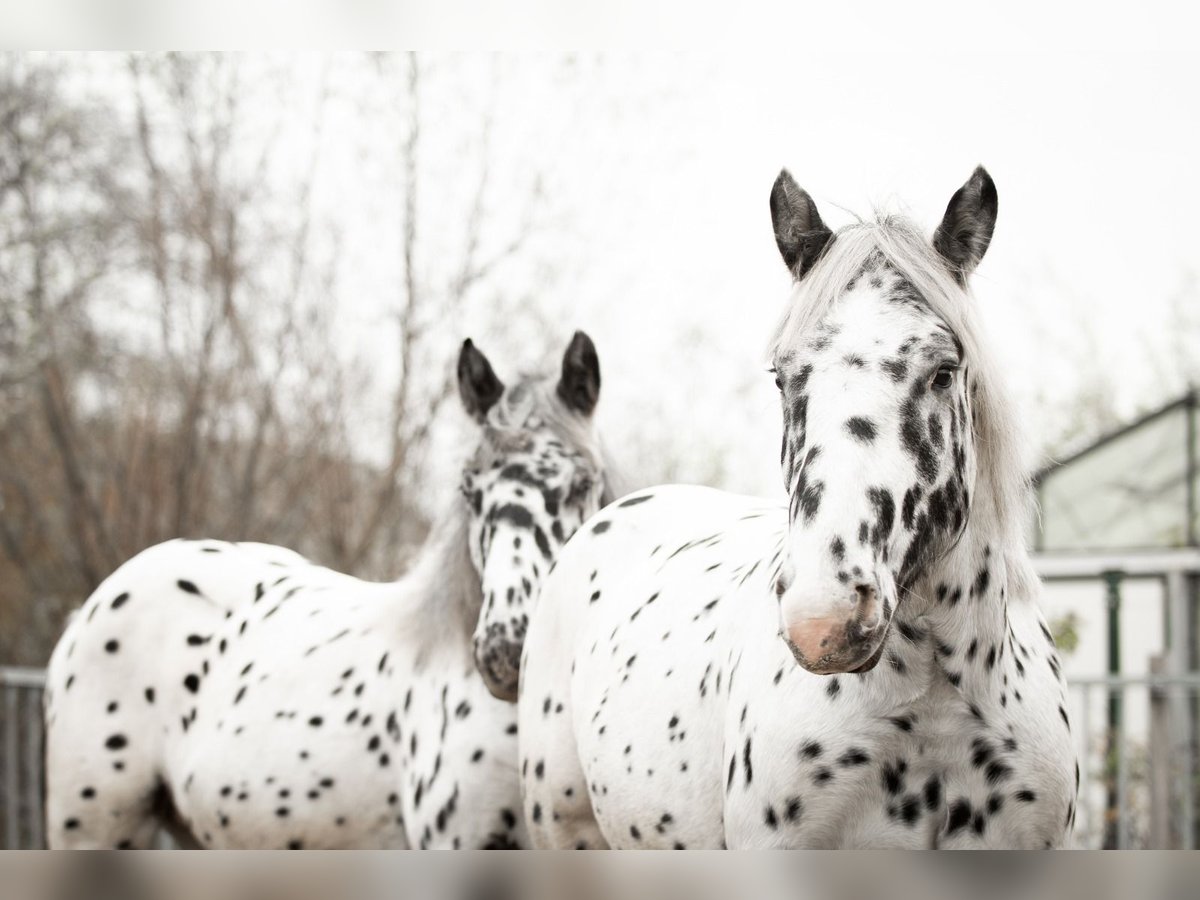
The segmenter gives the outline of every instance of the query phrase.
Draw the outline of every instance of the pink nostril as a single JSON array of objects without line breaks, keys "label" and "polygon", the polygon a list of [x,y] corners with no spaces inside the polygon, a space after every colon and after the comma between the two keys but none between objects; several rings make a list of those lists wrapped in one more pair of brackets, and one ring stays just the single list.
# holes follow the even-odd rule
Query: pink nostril
[{"label": "pink nostril", "polygon": [[864,604],[871,602],[874,598],[876,592],[874,586],[866,583],[859,583],[855,585],[855,590],[858,602]]}]

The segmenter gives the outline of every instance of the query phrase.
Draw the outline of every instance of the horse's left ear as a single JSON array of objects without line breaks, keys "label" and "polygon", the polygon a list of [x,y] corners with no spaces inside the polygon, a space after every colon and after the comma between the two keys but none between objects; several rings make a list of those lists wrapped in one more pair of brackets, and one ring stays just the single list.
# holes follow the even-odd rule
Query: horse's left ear
[{"label": "horse's left ear", "polygon": [[584,415],[591,415],[595,408],[598,398],[600,386],[600,371],[597,353],[590,337],[582,331],[576,331],[563,357],[561,377],[556,389],[559,396],[568,407]]},{"label": "horse's left ear", "polygon": [[956,191],[949,203],[944,217],[933,236],[933,246],[945,260],[956,279],[963,285],[982,259],[990,243],[997,216],[998,200],[996,188],[992,179],[983,167],[978,166],[968,181]]}]

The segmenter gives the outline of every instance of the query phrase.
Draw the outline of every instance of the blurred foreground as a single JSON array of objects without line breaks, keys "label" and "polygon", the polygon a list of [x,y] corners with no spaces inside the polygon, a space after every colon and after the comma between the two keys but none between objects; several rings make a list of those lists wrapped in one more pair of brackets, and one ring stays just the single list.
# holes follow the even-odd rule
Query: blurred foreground
[{"label": "blurred foreground", "polygon": [[1025,854],[1018,858],[985,854],[938,858],[879,853],[837,854],[805,852],[788,855],[720,856],[714,853],[672,858],[647,854],[497,856],[478,853],[463,857],[367,854],[305,855],[284,860],[269,854],[147,855],[86,854],[54,856],[19,854],[7,856],[0,871],[9,898],[21,900],[201,900],[217,895],[231,900],[323,900],[331,897],[359,900],[399,896],[467,900],[528,900],[569,896],[577,900],[676,900],[723,900],[733,897],[845,900],[885,896],[893,900],[953,900],[968,895],[984,900],[1017,896],[1027,900],[1173,900],[1194,895],[1200,866],[1194,857],[1153,855],[1117,856]]}]

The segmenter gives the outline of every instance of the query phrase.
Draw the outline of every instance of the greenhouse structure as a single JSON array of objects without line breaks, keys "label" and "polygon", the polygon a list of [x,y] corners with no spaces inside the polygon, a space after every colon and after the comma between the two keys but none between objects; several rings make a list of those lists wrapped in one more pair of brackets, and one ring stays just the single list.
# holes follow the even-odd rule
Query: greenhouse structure
[{"label": "greenhouse structure", "polygon": [[1075,705],[1073,720],[1079,742],[1082,779],[1077,837],[1080,847],[1196,847],[1197,836],[1197,737],[1197,697],[1200,692],[1200,674],[1197,670],[1197,597],[1200,580],[1200,453],[1197,446],[1200,394],[1193,391],[1040,471],[1034,478],[1039,510],[1031,525],[1037,568],[1046,585],[1047,604],[1051,617],[1070,592],[1091,590],[1099,601],[1084,608],[1095,652],[1090,665],[1065,666]]}]

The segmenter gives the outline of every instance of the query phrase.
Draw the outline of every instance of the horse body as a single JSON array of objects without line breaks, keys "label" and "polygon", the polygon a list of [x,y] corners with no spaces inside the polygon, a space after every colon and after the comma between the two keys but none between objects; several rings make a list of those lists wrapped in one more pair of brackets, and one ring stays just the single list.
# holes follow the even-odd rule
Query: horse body
[{"label": "horse body", "polygon": [[547,846],[719,847],[724,843],[722,755],[732,675],[743,635],[764,607],[753,599],[769,579],[771,566],[760,554],[781,541],[781,511],[776,504],[702,488],[673,485],[626,497],[584,528],[562,551],[526,641],[519,725],[530,730],[521,743],[526,817],[540,844]]},{"label": "horse body", "polygon": [[[467,408],[482,425],[483,439],[466,468],[460,492],[439,520],[412,570],[396,583],[371,583],[315,565],[282,548],[208,541],[174,541],[145,550],[106,579],[70,622],[50,662],[47,697],[47,823],[50,846],[148,847],[162,824],[188,844],[225,848],[518,847],[527,844],[517,782],[515,708],[491,694],[493,679],[504,692],[509,637],[524,631],[524,604],[533,597],[559,546],[600,503],[607,484],[590,433],[589,413],[562,400],[543,379],[527,378],[506,389],[468,341],[460,361],[460,385]],[[592,345],[580,334],[568,352],[568,362]],[[567,364],[560,385],[574,383]],[[598,369],[589,398],[594,406]]]},{"label": "horse body", "polygon": [[214,634],[218,654],[225,638],[228,658],[213,667],[196,698],[193,730],[203,721],[207,728],[166,755],[173,783],[184,786],[174,802],[206,846],[403,847],[516,845],[525,841],[511,789],[515,776],[515,728],[511,708],[488,694],[476,671],[465,622],[427,643],[420,643],[422,598],[429,586],[425,569],[419,566],[415,574],[394,584],[369,584],[318,568],[309,578],[295,576],[271,585],[250,607],[223,621]]},{"label": "horse body", "polygon": [[773,586],[780,569],[788,518],[784,506],[704,488],[674,485],[639,492],[606,508],[569,542],[542,594],[527,643],[520,723],[526,814],[536,843],[544,846],[697,847],[1038,847],[1061,844],[1074,808],[1066,722],[1060,717],[1061,687],[1035,598],[1008,596],[1007,613],[993,613],[1006,582],[1002,564],[991,566],[987,590],[966,600],[978,612],[965,624],[939,613],[938,586],[971,586],[991,554],[967,545],[913,591],[936,598],[933,606],[902,620],[880,666],[864,674],[818,676],[799,668],[779,634],[779,614]]},{"label": "horse body", "polygon": [[[512,706],[491,697],[475,669],[468,630],[424,646],[410,640],[424,587],[424,571],[392,584],[373,584],[299,561],[276,566],[229,543],[175,541],[145,550],[105,581],[71,624],[51,665],[51,674],[103,671],[104,678],[78,677],[56,689],[48,714],[49,820],[54,844],[148,846],[164,811],[175,817],[197,844],[210,847],[399,847],[414,846],[518,845],[524,841],[515,786],[515,716]],[[112,654],[103,649],[114,634],[122,645]],[[127,662],[121,673],[112,671],[116,656]],[[149,579],[150,568],[165,577]]]},{"label": "horse body", "polygon": [[700,488],[662,486],[606,507],[570,540],[541,593],[526,641],[518,715],[524,809],[537,846],[717,847],[1050,847],[1062,845],[1072,826],[1078,782],[1059,662],[1038,605],[1040,589],[1023,544],[1028,484],[1015,438],[1016,424],[985,352],[963,286],[987,245],[995,217],[995,189],[982,169],[954,196],[931,246],[909,223],[888,219],[828,232],[807,195],[784,173],[771,194],[777,241],[797,284],[772,347],[784,421],[781,462],[789,499],[785,506]]},{"label": "horse body", "polygon": [[[199,670],[201,642],[226,615],[251,598],[264,569],[273,579],[310,566],[298,553],[261,544],[174,540],[152,547],[136,555],[106,579],[72,617],[49,662],[46,695],[47,826],[51,845],[108,846],[150,846],[165,806],[159,778],[165,745],[169,743],[166,713],[186,708],[188,676]],[[87,815],[100,793],[106,793],[104,816]],[[219,569],[220,590],[210,575]],[[178,638],[166,646],[167,636]]]}]

